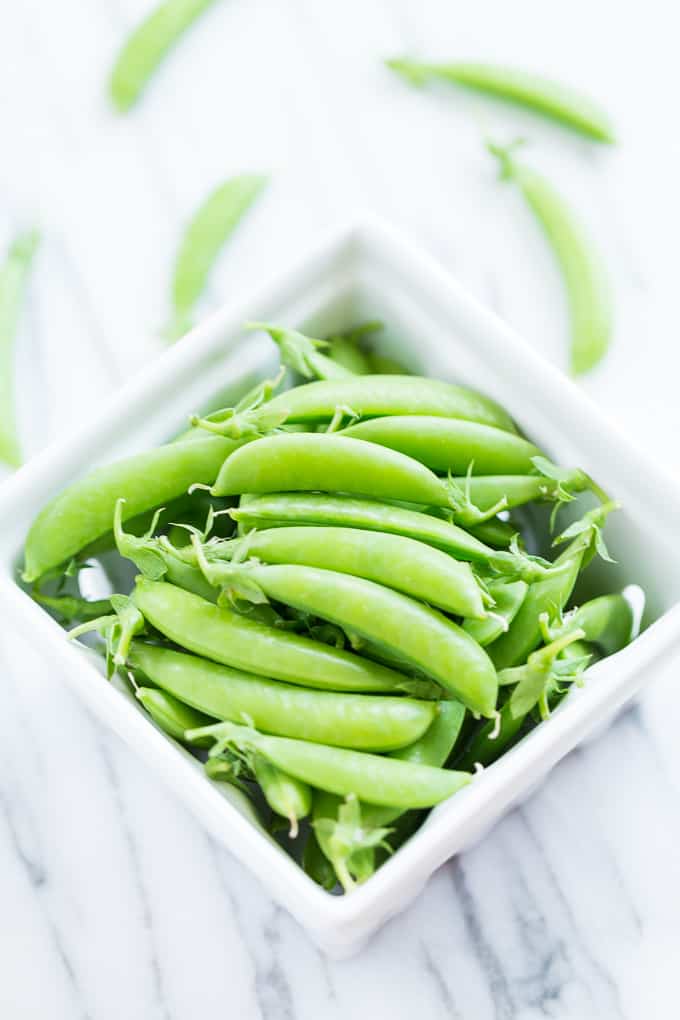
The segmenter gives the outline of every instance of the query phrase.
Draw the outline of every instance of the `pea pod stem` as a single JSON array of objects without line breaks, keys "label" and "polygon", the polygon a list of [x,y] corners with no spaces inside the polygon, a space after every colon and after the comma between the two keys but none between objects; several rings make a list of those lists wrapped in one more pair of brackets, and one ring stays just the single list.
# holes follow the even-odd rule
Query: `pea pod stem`
[{"label": "pea pod stem", "polygon": [[263,190],[267,180],[263,175],[243,174],[228,179],[215,188],[199,207],[186,228],[176,257],[171,288],[173,319],[165,331],[169,339],[177,339],[190,328],[192,311],[205,288],[209,274],[220,251],[245,214]]},{"label": "pea pod stem", "polygon": [[16,420],[14,372],[14,345],[33,260],[39,241],[39,236],[36,230],[17,236],[10,246],[4,263],[0,269],[0,459],[11,467],[19,467],[22,459]]},{"label": "pea pod stem", "polygon": [[505,66],[478,62],[430,63],[404,58],[386,60],[387,66],[413,85],[420,86],[431,80],[441,80],[469,88],[530,109],[567,126],[596,141],[611,143],[615,141],[613,126],[606,112],[589,97],[567,85],[544,76]]},{"label": "pea pod stem", "polygon": [[609,346],[613,330],[613,311],[610,287],[604,265],[576,216],[562,197],[542,175],[517,161],[513,154],[515,145],[503,147],[488,142],[488,149],[501,165],[501,177],[515,182],[540,225],[554,254],[563,278],[569,310],[571,334],[571,368],[574,374],[581,374],[589,371],[603,358]]},{"label": "pea pod stem", "polygon": [[329,341],[311,338],[296,330],[272,324],[255,322],[246,324],[248,329],[257,329],[266,331],[277,345],[280,351],[282,363],[308,379],[340,379],[351,378],[355,373],[347,369],[342,363],[323,352],[331,347]]},{"label": "pea pod stem", "polygon": [[216,0],[163,0],[134,30],[125,42],[116,59],[110,78],[110,94],[115,107],[121,112],[127,111],[138,101],[149,80],[164,57],[197,18],[213,4]]}]

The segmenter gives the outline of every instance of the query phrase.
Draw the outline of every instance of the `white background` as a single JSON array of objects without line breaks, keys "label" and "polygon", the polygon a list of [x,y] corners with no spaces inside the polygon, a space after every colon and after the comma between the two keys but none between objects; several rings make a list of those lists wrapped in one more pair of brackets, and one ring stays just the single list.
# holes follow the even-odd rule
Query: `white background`
[{"label": "white background", "polygon": [[[464,5],[441,1],[220,0],[162,67],[138,108],[122,118],[107,103],[106,77],[117,47],[149,5],[148,0],[25,0],[4,5],[0,51],[0,245],[20,229],[37,224],[44,234],[18,347],[17,382],[28,454],[69,428],[85,428],[106,394],[161,351],[172,259],[183,224],[212,187],[234,172],[269,172],[271,185],[216,266],[202,311],[269,277],[330,226],[367,207],[400,224],[550,359],[564,366],[568,339],[563,294],[543,238],[513,188],[499,183],[481,138],[529,137],[526,160],[546,173],[580,212],[610,267],[617,308],[616,334],[609,358],[581,385],[655,456],[678,469],[678,223],[677,32],[671,5],[483,0]],[[240,1018],[429,1017],[663,1018],[675,1015],[680,873],[680,758],[675,749],[680,712],[674,689],[657,687],[595,746],[571,756],[530,803],[505,821],[479,848],[438,872],[414,908],[387,927],[358,959],[341,965],[324,962],[292,921],[270,904],[253,878],[216,849],[188,815],[124,747],[94,724],[32,650],[2,633],[2,704],[0,712],[0,1016],[189,1019],[218,1009]],[[591,92],[609,108],[618,126],[620,146],[600,147],[532,116],[454,89],[411,90],[382,67],[382,57],[405,53],[441,59],[490,59],[548,72]]]}]

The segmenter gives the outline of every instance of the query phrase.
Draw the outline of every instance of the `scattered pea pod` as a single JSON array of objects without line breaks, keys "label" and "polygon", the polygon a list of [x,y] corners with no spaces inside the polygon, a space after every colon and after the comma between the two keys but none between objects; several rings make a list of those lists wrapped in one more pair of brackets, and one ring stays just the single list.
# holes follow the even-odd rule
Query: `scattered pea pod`
[{"label": "scattered pea pod", "polygon": [[208,580],[244,592],[241,581],[260,589],[268,597],[306,612],[313,613],[396,654],[437,682],[475,712],[489,717],[494,714],[497,690],[496,673],[487,655],[467,633],[440,613],[417,601],[373,582],[349,575],[310,567],[261,565],[254,562],[238,565],[209,562],[201,554],[200,545],[196,544],[201,566]]},{"label": "scattered pea pod", "polygon": [[166,637],[196,654],[234,668],[313,688],[338,691],[395,693],[406,679],[403,675],[371,661],[299,635],[280,630],[218,606],[168,583],[151,581],[139,577],[132,598],[146,619]]},{"label": "scattered pea pod", "polygon": [[203,552],[210,561],[238,557],[242,550],[268,564],[294,564],[341,572],[364,578],[430,603],[455,615],[477,618],[485,617],[483,593],[468,563],[458,561],[445,553],[410,538],[350,528],[330,527],[285,527],[256,532],[246,538],[203,545]]},{"label": "scattered pea pod", "polygon": [[588,373],[602,358],[608,349],[613,329],[612,301],[608,279],[602,260],[591,244],[577,218],[562,197],[544,177],[517,161],[512,154],[512,146],[504,148],[490,143],[489,150],[500,162],[502,178],[513,180],[518,186],[544,232],[558,263],[564,280],[571,321],[571,369],[576,374]]},{"label": "scattered pea pod", "polygon": [[18,467],[21,462],[21,451],[17,430],[14,391],[14,341],[18,326],[30,271],[39,240],[38,232],[32,231],[17,237],[10,246],[4,263],[0,269],[0,460],[13,467]]},{"label": "scattered pea pod", "polygon": [[117,57],[110,79],[110,95],[117,109],[124,113],[136,103],[156,68],[166,54],[190,26],[216,0],[163,0],[137,27],[126,42]]},{"label": "scattered pea pod", "polygon": [[192,311],[206,285],[209,273],[221,249],[242,218],[264,188],[267,179],[263,175],[243,174],[229,179],[218,186],[198,208],[186,229],[175,262],[172,284],[172,320],[165,332],[170,339],[177,339],[190,328]]},{"label": "scattered pea pod", "polygon": [[587,96],[564,84],[543,76],[504,66],[475,62],[430,63],[404,58],[386,60],[387,66],[413,85],[420,86],[432,79],[439,79],[476,90],[531,109],[576,130],[594,140],[607,143],[615,142],[613,127],[607,113]]},{"label": "scattered pea pod", "polygon": [[399,376],[367,375],[349,378],[317,381],[296,387],[275,397],[264,407],[249,414],[232,416],[221,422],[197,418],[194,423],[213,432],[237,437],[245,433],[258,434],[269,429],[269,419],[276,414],[289,423],[313,424],[333,421],[339,408],[347,408],[347,414],[359,418],[392,415],[421,415],[460,418],[498,427],[512,432],[516,430],[509,415],[493,400],[465,387],[417,376]]},{"label": "scattered pea pod", "polygon": [[129,663],[169,694],[196,709],[219,720],[239,722],[249,719],[256,728],[273,734],[358,749],[391,750],[411,743],[422,735],[435,717],[436,703],[401,697],[375,696],[307,689],[235,670],[198,657],[134,641],[129,654]]},{"label": "scattered pea pod", "polygon": [[230,723],[223,723],[188,732],[188,739],[211,735],[216,741],[211,754],[219,754],[224,747],[258,752],[283,771],[318,788],[344,797],[353,793],[366,802],[407,809],[432,806],[457,792],[471,780],[470,775],[388,757],[285,738],[265,735],[250,728]]}]

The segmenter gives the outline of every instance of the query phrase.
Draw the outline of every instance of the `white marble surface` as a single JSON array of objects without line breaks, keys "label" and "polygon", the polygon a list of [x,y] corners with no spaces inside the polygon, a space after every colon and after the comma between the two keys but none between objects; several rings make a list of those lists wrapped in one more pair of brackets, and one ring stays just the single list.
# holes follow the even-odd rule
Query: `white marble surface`
[{"label": "white marble surface", "polygon": [[[566,335],[560,286],[539,235],[515,194],[499,186],[479,143],[481,132],[529,134],[536,143],[530,156],[582,210],[611,265],[618,311],[616,342],[608,360],[583,386],[655,455],[678,467],[678,237],[677,31],[671,6],[662,0],[638,4],[483,0],[463,6],[444,0],[287,0],[225,0],[207,15],[159,74],[138,110],[123,120],[110,113],[102,87],[115,47],[149,0],[27,0],[6,6],[0,38],[0,243],[20,226],[37,222],[45,232],[21,339],[18,369],[23,429],[30,452],[88,420],[106,394],[160,350],[170,262],[181,221],[216,181],[240,169],[270,170],[271,188],[214,273],[206,309],[275,270],[321,230],[366,206],[402,224],[551,359],[563,363]],[[478,848],[440,870],[411,909],[386,927],[356,959],[338,964],[324,960],[294,923],[271,903],[251,875],[218,850],[160,782],[74,701],[56,670],[3,630],[0,729],[0,1015],[5,1019],[182,1020],[221,1013],[247,1020],[351,1017],[600,1020],[676,1017],[680,892],[680,756],[677,739],[680,709],[672,681],[656,686],[597,743],[569,757],[529,803],[506,819]],[[458,93],[412,93],[381,69],[379,57],[399,52],[507,60],[555,73],[594,91],[612,110],[621,129],[622,147],[604,152],[533,118]]]}]

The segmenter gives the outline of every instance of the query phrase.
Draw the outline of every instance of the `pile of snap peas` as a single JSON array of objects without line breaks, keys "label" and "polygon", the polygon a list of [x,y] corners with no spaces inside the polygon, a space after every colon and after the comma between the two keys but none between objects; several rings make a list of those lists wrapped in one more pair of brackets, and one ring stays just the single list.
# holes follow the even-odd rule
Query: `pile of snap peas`
[{"label": "pile of snap peas", "polygon": [[[91,471],[56,496],[34,520],[26,539],[23,578],[35,598],[78,637],[101,645],[109,675],[128,685],[155,726],[193,751],[211,782],[235,785],[252,800],[263,821],[320,886],[350,890],[366,878],[417,829],[428,809],[457,794],[551,712],[592,661],[620,650],[633,637],[633,612],[622,593],[603,594],[575,608],[570,604],[581,573],[596,554],[609,559],[602,532],[616,505],[583,470],[553,464],[495,401],[464,386],[408,374],[368,349],[375,323],[323,341],[283,327],[265,326],[281,353],[282,369],[276,379],[261,382],[235,406],[191,419],[191,428],[164,446]],[[556,511],[580,497],[590,506],[554,539],[557,555],[547,559],[532,550],[528,518],[542,513],[556,532]],[[82,596],[84,568],[96,562],[119,578],[124,561],[132,566],[128,591],[89,601]],[[292,370],[294,385],[281,389],[285,368]]]}]

